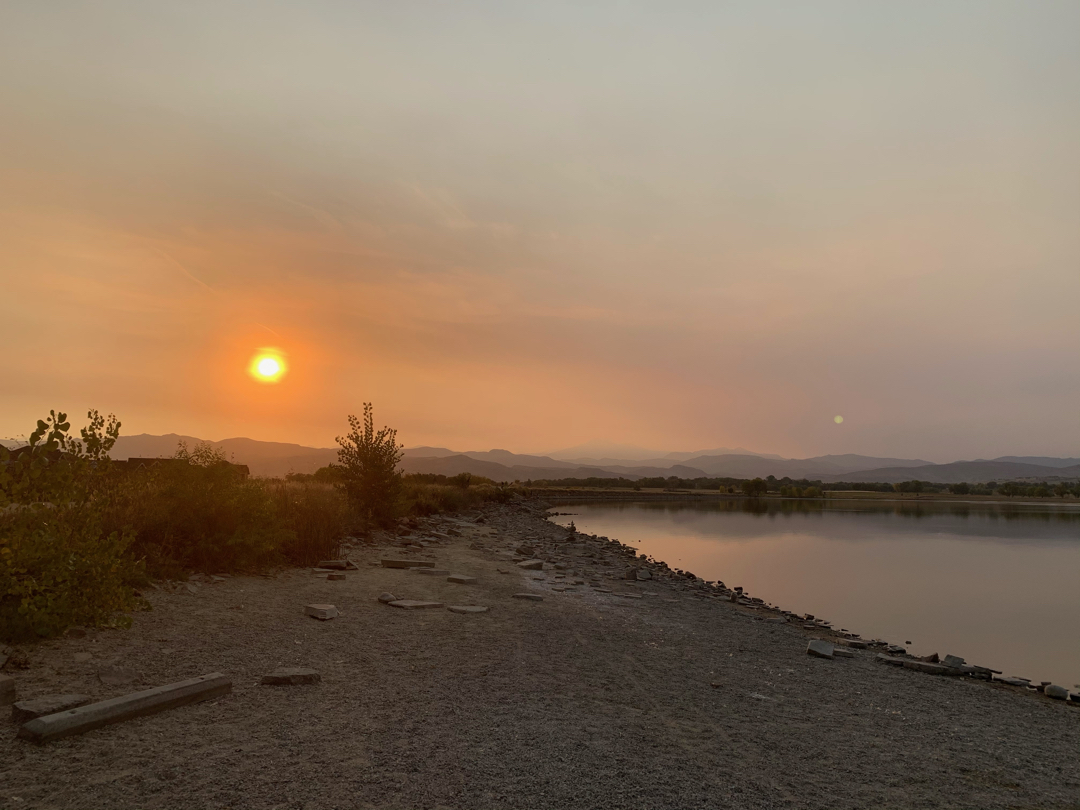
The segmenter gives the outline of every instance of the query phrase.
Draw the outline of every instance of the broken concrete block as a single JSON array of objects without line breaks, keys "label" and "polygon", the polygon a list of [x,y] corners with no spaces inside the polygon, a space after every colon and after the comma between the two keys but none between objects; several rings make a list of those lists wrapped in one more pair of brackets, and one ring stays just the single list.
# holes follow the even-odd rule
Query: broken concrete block
[{"label": "broken concrete block", "polygon": [[403,569],[414,568],[429,568],[434,567],[434,563],[429,561],[408,560],[396,559],[383,559],[381,562],[382,567],[389,568]]},{"label": "broken concrete block", "polygon": [[20,701],[13,704],[11,717],[12,721],[21,724],[39,717],[69,710],[88,704],[91,700],[90,696],[75,694],[62,694],[58,695],[50,695],[30,700]]},{"label": "broken concrete block", "polygon": [[448,582],[459,584],[476,584],[479,580],[475,577],[467,576],[465,575],[453,574],[447,577]]},{"label": "broken concrete block", "polygon": [[929,663],[916,660],[905,660],[902,665],[906,668],[930,674],[939,675],[961,675],[959,668],[950,667],[940,664]]},{"label": "broken concrete block", "polygon": [[994,678],[995,682],[1001,682],[1013,686],[1024,687],[1026,688],[1031,686],[1029,678],[1004,677],[1002,678]]},{"label": "broken concrete block", "polygon": [[16,700],[16,684],[15,679],[10,676],[0,674],[0,706],[13,704]]},{"label": "broken concrete block", "polygon": [[941,664],[948,667],[957,668],[961,667],[965,664],[965,660],[960,657],[952,655],[946,655],[945,658],[940,661]]},{"label": "broken concrete block", "polygon": [[521,599],[535,601],[542,601],[543,599],[542,595],[531,593],[516,593],[518,594],[513,594],[513,598],[517,599]]},{"label": "broken concrete block", "polygon": [[1067,689],[1058,685],[1051,684],[1044,687],[1044,694],[1049,697],[1060,700],[1064,700],[1068,699],[1069,693]]},{"label": "broken concrete block", "polygon": [[532,560],[526,560],[517,564],[520,569],[527,570],[542,570],[543,566],[543,561],[534,559]]},{"label": "broken concrete block", "polygon": [[814,639],[809,642],[806,652],[808,655],[830,659],[833,659],[835,648],[831,643],[818,639]]},{"label": "broken concrete block", "polygon": [[280,668],[262,677],[261,684],[266,685],[304,685],[318,683],[321,679],[320,673],[316,670],[304,668]]},{"label": "broken concrete block", "polygon": [[437,576],[448,576],[451,572],[446,569],[424,568],[415,568],[415,573],[424,575]]},{"label": "broken concrete block", "polygon": [[78,734],[107,725],[220,696],[231,691],[231,680],[219,672],[131,694],[30,720],[19,729],[18,737],[38,744]]},{"label": "broken concrete block", "polygon": [[896,666],[902,666],[906,659],[886,655],[882,653],[875,654],[875,659],[884,663]]},{"label": "broken concrete block", "polygon": [[489,608],[485,606],[447,606],[448,611],[460,614],[471,614],[484,613],[489,611]]},{"label": "broken concrete block", "polygon": [[328,573],[326,577],[328,581],[342,581],[346,579],[346,574],[338,572],[331,572],[333,573]]},{"label": "broken concrete block", "polygon": [[427,601],[402,599],[389,603],[391,606],[408,610],[415,609],[432,609],[445,607],[443,603]]},{"label": "broken concrete block", "polygon": [[304,609],[306,615],[321,620],[329,620],[338,617],[339,613],[335,606],[326,604],[306,605]]}]

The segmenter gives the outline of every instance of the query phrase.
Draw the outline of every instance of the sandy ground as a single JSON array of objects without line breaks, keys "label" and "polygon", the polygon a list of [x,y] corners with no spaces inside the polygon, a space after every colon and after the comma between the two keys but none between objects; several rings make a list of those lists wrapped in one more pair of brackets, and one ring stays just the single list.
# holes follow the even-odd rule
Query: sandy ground
[{"label": "sandy ground", "polygon": [[[704,598],[675,580],[635,583],[602,578],[601,587],[642,596],[635,600],[581,585],[573,592],[554,591],[572,571],[622,572],[582,553],[610,554],[611,544],[593,540],[553,545],[567,534],[523,506],[488,509],[484,527],[448,523],[463,534],[413,555],[480,580],[475,586],[369,565],[384,556],[402,557],[402,550],[367,546],[350,554],[360,569],[333,583],[302,569],[271,578],[237,578],[176,593],[151,592],[152,611],[137,614],[132,630],[94,632],[26,648],[30,668],[14,671],[21,698],[75,691],[100,699],[220,670],[234,679],[232,695],[40,746],[17,740],[11,722],[0,744],[0,807],[7,808],[1046,808],[1080,808],[1080,709],[1004,686],[922,674],[877,663],[869,651],[852,660],[823,660],[805,655],[808,630],[770,622],[730,602]],[[485,615],[458,615],[445,610],[403,611],[376,601],[383,590],[405,597],[491,606]],[[570,570],[521,571],[507,552],[529,537],[550,542],[542,553]],[[318,686],[260,687],[260,676],[281,665],[313,667],[323,674]],[[136,670],[140,678],[132,685],[106,687],[97,678],[98,667],[113,661]],[[335,604],[344,615],[326,623],[303,616],[305,603]],[[542,603],[511,598],[523,590],[542,594]]]}]

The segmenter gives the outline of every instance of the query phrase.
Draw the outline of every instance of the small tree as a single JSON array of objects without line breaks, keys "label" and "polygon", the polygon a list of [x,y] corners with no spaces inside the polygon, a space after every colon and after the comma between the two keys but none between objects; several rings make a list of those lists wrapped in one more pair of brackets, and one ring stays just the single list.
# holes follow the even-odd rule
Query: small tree
[{"label": "small tree", "polygon": [[401,476],[398,465],[403,455],[402,448],[396,441],[396,430],[385,427],[376,432],[373,423],[372,403],[365,403],[363,421],[350,414],[348,420],[351,430],[346,436],[335,438],[339,445],[338,458],[342,481],[338,485],[363,518],[382,524],[387,523],[393,516],[394,507],[401,488]]}]

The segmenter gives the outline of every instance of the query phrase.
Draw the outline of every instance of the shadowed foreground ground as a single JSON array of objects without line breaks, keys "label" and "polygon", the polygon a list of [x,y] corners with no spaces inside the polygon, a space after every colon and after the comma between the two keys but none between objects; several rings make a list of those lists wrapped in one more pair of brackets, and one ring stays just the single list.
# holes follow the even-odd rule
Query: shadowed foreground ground
[{"label": "shadowed foreground ground", "polygon": [[[551,591],[557,571],[525,572],[499,554],[526,537],[560,539],[566,534],[523,507],[490,509],[484,528],[450,523],[463,533],[414,556],[480,579],[471,587],[408,571],[370,567],[367,562],[404,553],[384,547],[352,553],[360,568],[338,583],[295,570],[274,579],[238,578],[180,593],[152,592],[153,611],[137,614],[134,628],[48,642],[30,650],[31,669],[16,672],[21,697],[79,691],[100,699],[219,670],[234,679],[232,695],[40,747],[16,740],[10,723],[0,753],[0,807],[115,808],[832,808],[905,807],[1030,808],[1080,807],[1080,710],[1003,686],[931,676],[878,664],[870,653],[835,661],[807,657],[805,630],[766,622],[731,603],[700,598],[678,583],[605,581],[603,587],[643,596],[633,600],[579,586],[573,594]],[[402,611],[375,601],[383,590],[405,597],[492,606],[486,615],[457,615],[444,610]],[[322,684],[305,687],[261,687],[260,676],[280,665],[313,667],[322,673]],[[580,553],[612,545],[589,540],[547,549],[575,570],[622,571]],[[112,660],[139,671],[137,683],[107,688],[96,679],[97,667]],[[344,616],[321,623],[303,616],[303,604],[332,602]],[[541,593],[542,603],[510,598],[522,590]]]}]

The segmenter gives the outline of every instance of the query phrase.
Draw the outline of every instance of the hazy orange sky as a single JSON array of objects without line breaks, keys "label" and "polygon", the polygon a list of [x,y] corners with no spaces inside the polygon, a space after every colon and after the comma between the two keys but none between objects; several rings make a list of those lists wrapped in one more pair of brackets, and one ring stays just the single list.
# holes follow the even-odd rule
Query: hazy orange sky
[{"label": "hazy orange sky", "polygon": [[[128,433],[180,432],[212,439],[239,436],[328,446],[367,399],[406,444],[541,452],[600,438],[672,451],[736,445],[791,456],[854,452],[946,460],[1014,454],[1080,455],[1080,2],[817,2],[649,3],[83,2],[9,1],[0,13],[0,436],[25,434],[48,408],[114,411]],[[281,347],[291,368],[279,384],[259,385],[246,374],[252,354],[263,345]]]}]

